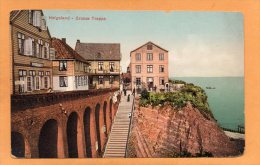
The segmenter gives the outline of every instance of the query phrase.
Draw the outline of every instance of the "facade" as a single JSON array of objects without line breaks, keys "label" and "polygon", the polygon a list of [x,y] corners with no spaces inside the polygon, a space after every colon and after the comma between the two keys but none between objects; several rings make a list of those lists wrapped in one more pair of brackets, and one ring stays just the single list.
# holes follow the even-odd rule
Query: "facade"
[{"label": "facade", "polygon": [[53,89],[56,91],[62,91],[83,90],[87,90],[89,89],[88,76],[87,70],[88,72],[89,63],[75,51],[67,44],[66,43],[66,39],[64,38],[61,40],[53,37],[51,42],[52,46],[55,50],[55,57],[56,58],[52,59],[53,63]]},{"label": "facade", "polygon": [[82,43],[78,39],[76,45],[75,49],[77,52],[79,54],[90,63],[90,67],[88,71],[89,73],[89,82],[91,87],[96,89],[103,88],[115,88],[113,87],[119,88],[120,84],[120,63],[121,59],[120,44],[116,43]]},{"label": "facade", "polygon": [[151,42],[149,42],[145,44],[130,52],[130,68],[132,84],[132,88],[140,89],[142,88],[146,88],[150,91],[164,91],[165,89],[165,83],[168,82],[168,51],[155,44]]},{"label": "facade", "polygon": [[52,89],[52,63],[50,59],[50,41],[51,37],[48,30],[43,14],[42,10],[17,10],[11,12],[10,16],[11,52],[11,80],[12,84],[10,90],[12,94],[40,93],[48,92],[51,87]]}]

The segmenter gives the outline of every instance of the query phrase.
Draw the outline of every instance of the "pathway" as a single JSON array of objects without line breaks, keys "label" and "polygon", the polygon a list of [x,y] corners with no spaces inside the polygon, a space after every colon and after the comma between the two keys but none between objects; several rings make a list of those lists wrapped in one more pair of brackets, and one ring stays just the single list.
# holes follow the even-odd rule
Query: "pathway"
[{"label": "pathway", "polygon": [[130,127],[130,119],[129,114],[133,113],[132,112],[133,96],[132,96],[130,91],[128,91],[127,95],[130,94],[130,102],[127,102],[127,97],[122,94],[121,101],[118,108],[111,131],[106,147],[103,158],[114,158],[116,157],[121,158],[125,157],[126,146],[127,144],[128,138],[128,134]]}]

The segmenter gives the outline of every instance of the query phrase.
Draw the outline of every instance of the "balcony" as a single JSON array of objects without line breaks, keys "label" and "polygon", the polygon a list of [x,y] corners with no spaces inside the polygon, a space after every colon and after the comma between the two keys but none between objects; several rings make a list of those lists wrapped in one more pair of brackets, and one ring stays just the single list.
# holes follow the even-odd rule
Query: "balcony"
[{"label": "balcony", "polygon": [[90,69],[90,68],[85,71],[88,73],[90,74],[88,75],[119,75],[120,73],[120,69],[101,69],[103,70],[95,69]]}]

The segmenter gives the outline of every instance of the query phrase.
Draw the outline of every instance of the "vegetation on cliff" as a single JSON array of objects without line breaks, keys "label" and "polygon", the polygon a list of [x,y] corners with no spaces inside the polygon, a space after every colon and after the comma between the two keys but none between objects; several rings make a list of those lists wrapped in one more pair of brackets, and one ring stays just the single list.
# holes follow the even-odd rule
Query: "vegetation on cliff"
[{"label": "vegetation on cliff", "polygon": [[214,118],[214,117],[209,107],[209,105],[207,101],[207,96],[204,90],[200,87],[190,83],[182,82],[184,81],[177,82],[173,80],[172,83],[181,83],[185,85],[179,90],[174,92],[159,93],[151,92],[147,92],[147,90],[142,90],[139,105],[144,107],[148,105],[156,106],[161,105],[169,104],[173,107],[177,109],[179,109],[185,107],[189,101],[191,103],[193,107],[197,108],[203,115],[208,115]]}]

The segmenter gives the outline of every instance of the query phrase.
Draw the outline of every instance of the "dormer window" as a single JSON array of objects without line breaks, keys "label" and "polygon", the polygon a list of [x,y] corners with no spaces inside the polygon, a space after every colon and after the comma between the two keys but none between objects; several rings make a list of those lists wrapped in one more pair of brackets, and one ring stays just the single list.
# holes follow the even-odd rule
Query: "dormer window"
[{"label": "dormer window", "polygon": [[42,16],[42,12],[39,10],[29,10],[28,16],[29,20],[28,19],[29,24],[33,25],[34,26],[39,28],[39,30],[47,30],[46,21],[44,17]]},{"label": "dormer window", "polygon": [[148,44],[147,46],[147,50],[152,50],[153,46],[152,44]]}]

